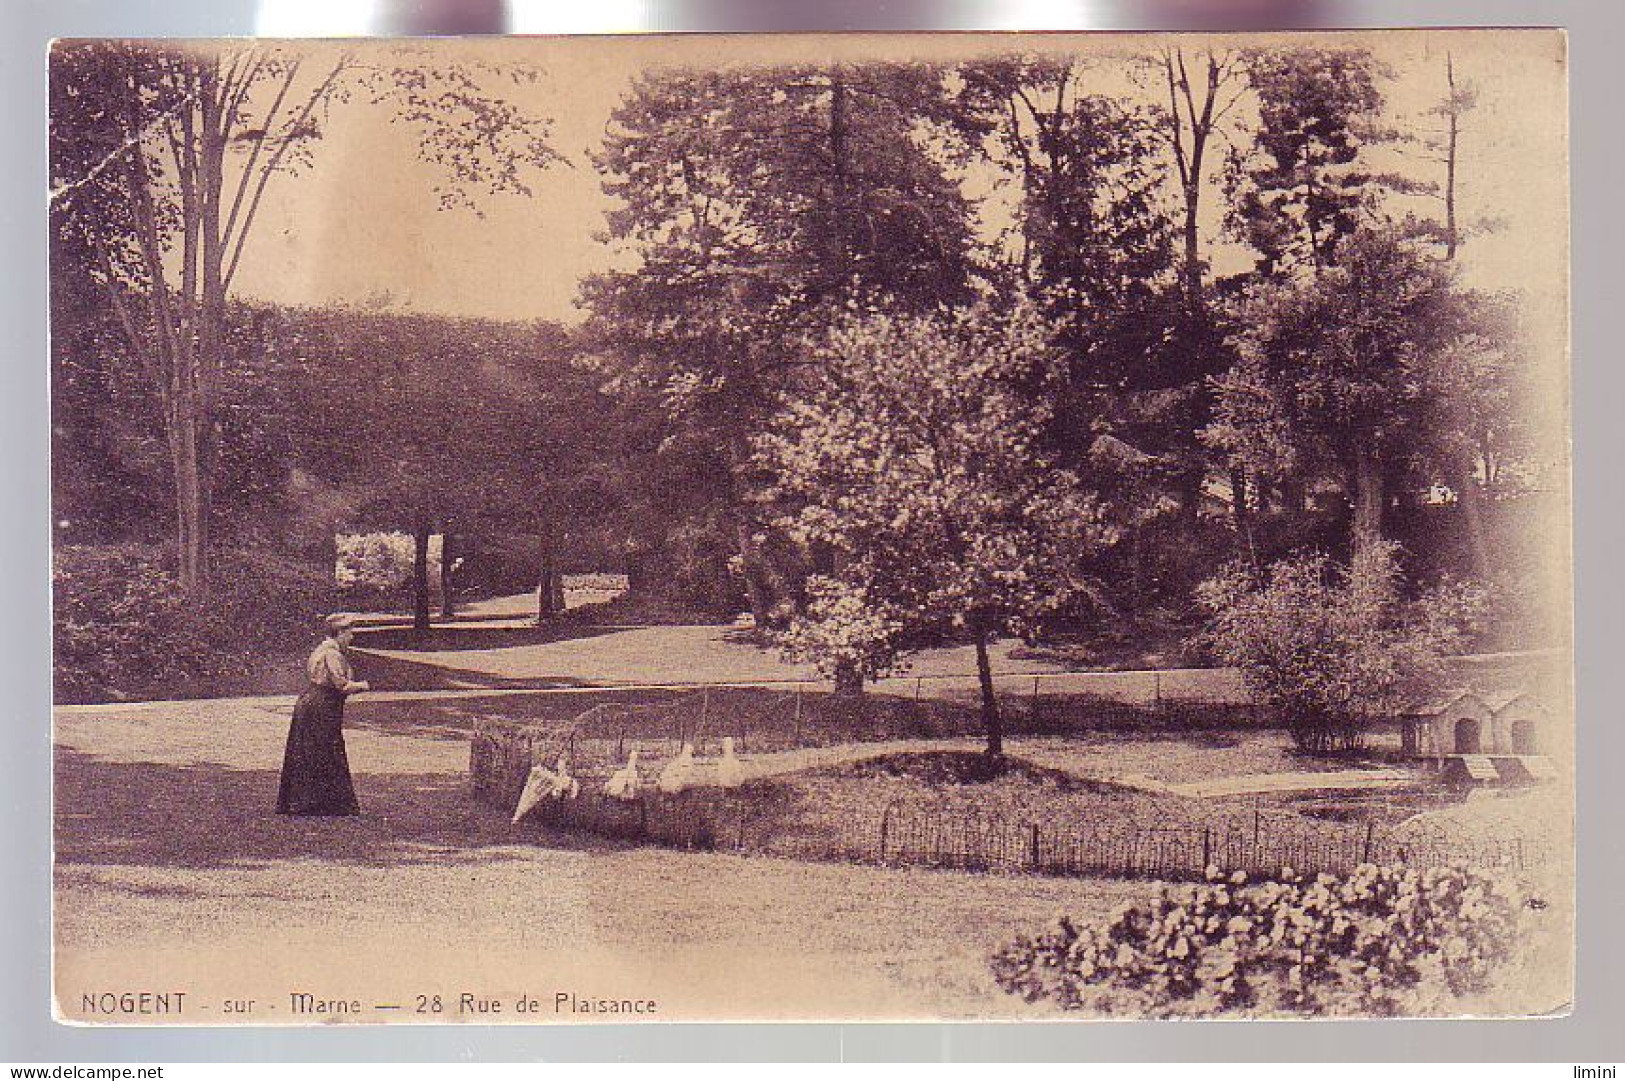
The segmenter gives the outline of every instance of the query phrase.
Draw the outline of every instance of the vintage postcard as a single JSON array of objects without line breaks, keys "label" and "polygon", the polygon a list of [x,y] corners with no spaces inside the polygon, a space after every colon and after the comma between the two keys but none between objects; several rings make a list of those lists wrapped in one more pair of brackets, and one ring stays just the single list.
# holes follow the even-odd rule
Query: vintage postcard
[{"label": "vintage postcard", "polygon": [[1217,35],[967,35],[55,42],[50,55],[56,1017],[72,1025],[557,1024],[664,1021],[1547,1016],[1569,1009],[1574,947],[1566,39],[1558,30]]}]

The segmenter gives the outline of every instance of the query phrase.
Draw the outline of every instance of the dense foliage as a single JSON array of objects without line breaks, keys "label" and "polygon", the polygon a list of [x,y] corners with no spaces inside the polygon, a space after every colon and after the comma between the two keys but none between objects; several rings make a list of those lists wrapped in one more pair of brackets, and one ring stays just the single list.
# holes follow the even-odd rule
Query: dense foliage
[{"label": "dense foliage", "polygon": [[301,561],[253,550],[226,549],[216,554],[222,582],[229,583],[206,614],[187,604],[169,552],[140,545],[58,546],[53,561],[55,695],[66,702],[193,696],[297,688],[302,658],[320,637],[320,617],[338,606],[330,570],[318,571]]},{"label": "dense foliage", "polygon": [[[146,544],[174,532],[183,588],[202,610],[201,583],[240,547],[331,574],[335,534],[379,530],[411,533],[415,616],[429,623],[430,536],[444,534],[483,587],[538,589],[539,618],[556,616],[564,570],[624,570],[632,586],[618,611],[730,621],[740,610],[848,687],[886,671],[922,641],[1063,632],[1165,642],[1189,635],[1208,606],[1275,627],[1276,643],[1213,638],[1210,651],[1248,667],[1310,744],[1342,745],[1459,639],[1396,599],[1448,576],[1531,581],[1519,500],[1560,474],[1566,450],[1531,433],[1562,430],[1560,380],[1535,376],[1518,299],[1465,290],[1453,260],[1469,228],[1417,221],[1415,195],[1454,200],[1458,114],[1471,105],[1471,83],[1446,61],[1439,70],[1447,142],[1409,131],[1388,100],[1389,73],[1361,48],[1165,50],[1160,56],[1003,55],[945,64],[849,63],[649,71],[630,81],[589,158],[611,200],[604,223],[611,268],[581,281],[581,327],[408,312],[388,294],[349,307],[272,308],[230,294],[230,275],[250,222],[212,231],[202,209],[250,175],[292,184],[337,107],[381,109],[415,129],[450,206],[478,191],[526,195],[534,167],[555,163],[546,124],[505,91],[535,72],[428,64],[391,46],[364,70],[347,57],[297,76],[291,54],[70,44],[53,57],[53,354],[57,540],[64,544]],[[274,126],[254,93],[217,118],[234,166],[176,179],[192,97],[217,101],[223,77],[290,91]],[[1393,540],[1406,546],[1405,578],[1382,572],[1390,596],[1374,606],[1350,592],[1365,555]],[[1385,173],[1406,141],[1447,157],[1451,188],[1440,191],[1433,164]],[[1222,275],[1213,264],[1219,221],[1254,266]],[[166,315],[159,280],[176,274],[198,305]],[[131,581],[156,626],[170,618],[166,592]],[[393,580],[406,553],[378,551],[360,577]],[[143,122],[151,145],[108,159]],[[1302,548],[1327,553],[1319,564],[1274,563]]]},{"label": "dense foliage", "polygon": [[651,458],[629,496],[654,514],[656,528],[641,531],[639,561],[676,570],[687,582],[725,584],[728,557],[759,624],[768,625],[804,570],[782,545],[774,545],[756,511],[750,441],[798,385],[805,362],[791,347],[798,336],[820,329],[848,305],[888,305],[916,312],[968,298],[970,225],[968,203],[919,132],[948,120],[939,69],[909,63],[650,73],[636,80],[617,109],[595,161],[618,205],[607,215],[607,239],[632,267],[588,278],[581,291],[591,314],[585,340],[642,420],[634,433]]},{"label": "dense foliage", "polygon": [[1321,874],[1311,879],[1284,869],[1277,880],[1250,883],[1240,871],[1227,876],[1210,867],[1207,884],[1193,887],[1162,886],[1148,903],[1126,906],[1106,925],[1080,927],[1064,917],[1050,931],[1020,938],[995,954],[991,964],[1000,987],[1031,1002],[1050,1001],[1064,1009],[1144,1018],[1228,1015],[1374,1016],[1447,1014],[1461,997],[1486,991],[1517,946],[1526,907],[1518,887],[1506,878],[1471,869],[1386,867],[1366,864],[1344,878]]},{"label": "dense foliage", "polygon": [[548,124],[489,87],[492,80],[511,86],[536,79],[532,70],[430,63],[401,44],[372,52],[372,65],[343,49],[307,65],[312,56],[269,42],[183,43],[61,40],[51,49],[51,226],[58,254],[75,258],[62,278],[101,295],[124,363],[145,384],[165,437],[174,516],[176,565],[182,587],[194,604],[204,601],[209,587],[213,507],[224,433],[217,406],[225,358],[232,290],[270,182],[307,169],[336,104],[359,92],[419,131],[421,157],[442,170],[441,205],[472,204],[467,191],[527,195],[529,172],[559,159],[547,142]]},{"label": "dense foliage", "polygon": [[[1044,619],[1065,606],[1075,591],[1071,571],[1080,555],[1103,536],[1096,501],[1078,476],[1047,459],[1037,441],[1048,414],[1042,389],[1062,376],[1045,324],[1030,308],[1000,315],[979,306],[951,320],[874,316],[843,321],[817,351],[820,379],[782,413],[778,426],[758,441],[759,461],[779,481],[771,496],[784,508],[783,529],[817,555],[823,567],[808,580],[815,601],[796,617],[787,642],[837,671],[843,664],[871,676],[887,667],[906,630],[948,625],[970,632],[985,676],[987,643],[997,633],[1035,633]],[[989,685],[983,686],[991,752],[998,753],[996,705]]]}]

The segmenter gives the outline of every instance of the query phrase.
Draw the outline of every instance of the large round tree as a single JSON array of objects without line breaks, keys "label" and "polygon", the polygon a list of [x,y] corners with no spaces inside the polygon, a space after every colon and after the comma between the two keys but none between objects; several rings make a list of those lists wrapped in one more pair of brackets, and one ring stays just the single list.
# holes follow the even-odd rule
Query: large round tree
[{"label": "large round tree", "polygon": [[1002,633],[1031,633],[1045,616],[1067,604],[1082,584],[1075,575],[1079,555],[1103,537],[1099,505],[1075,473],[1055,466],[1043,453],[1040,435],[1049,417],[1048,391],[1064,376],[1064,361],[1050,343],[1045,323],[1028,308],[1005,316],[979,306],[955,317],[899,317],[877,314],[845,320],[816,349],[818,379],[780,414],[771,433],[758,441],[758,461],[776,480],[774,494],[788,509],[784,526],[807,544],[831,550],[827,571],[809,581],[810,602],[786,634],[790,647],[836,673],[876,676],[890,667],[915,631],[949,625],[968,633],[975,644],[988,755],[1002,755],[1002,730],[987,647]]}]

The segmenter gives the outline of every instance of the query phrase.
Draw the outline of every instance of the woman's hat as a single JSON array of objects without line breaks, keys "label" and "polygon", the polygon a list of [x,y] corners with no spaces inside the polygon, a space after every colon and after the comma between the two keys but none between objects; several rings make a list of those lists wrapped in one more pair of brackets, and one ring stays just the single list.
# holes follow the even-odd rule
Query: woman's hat
[{"label": "woman's hat", "polygon": [[326,616],[324,621],[327,631],[331,634],[337,634],[345,630],[351,629],[355,623],[355,619],[353,615],[346,613],[335,613]]}]

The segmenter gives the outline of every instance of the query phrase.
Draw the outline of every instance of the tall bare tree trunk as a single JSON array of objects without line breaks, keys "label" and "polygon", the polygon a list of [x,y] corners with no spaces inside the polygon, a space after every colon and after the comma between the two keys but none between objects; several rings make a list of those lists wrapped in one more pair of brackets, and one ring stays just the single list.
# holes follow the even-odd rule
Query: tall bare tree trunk
[{"label": "tall bare tree trunk", "polygon": [[1200,207],[1206,148],[1216,125],[1215,110],[1225,78],[1219,58],[1210,50],[1206,56],[1203,93],[1198,95],[1193,88],[1182,49],[1164,52],[1163,61],[1169,96],[1169,119],[1172,129],[1172,144],[1183,203],[1183,261],[1180,269],[1183,291],[1189,313],[1197,319],[1205,318],[1204,292],[1199,229]]},{"label": "tall bare tree trunk", "polygon": [[199,120],[195,166],[197,177],[195,196],[199,220],[198,253],[199,257],[196,349],[192,362],[197,420],[197,450],[198,528],[193,540],[198,546],[200,592],[206,592],[214,490],[220,454],[220,437],[216,406],[216,394],[223,363],[226,299],[221,211],[228,120],[220,93],[219,73],[214,64],[204,63],[198,68]]},{"label": "tall bare tree trunk", "polygon": [[456,605],[453,563],[454,543],[454,534],[449,526],[445,526],[442,535],[442,548],[440,566],[440,582],[442,598],[441,614],[444,619],[451,619],[455,614]]},{"label": "tall bare tree trunk", "polygon": [[1472,466],[1465,461],[1460,461],[1450,482],[1456,491],[1460,509],[1468,536],[1475,577],[1487,583],[1492,577],[1492,563],[1482,513],[1482,495]]},{"label": "tall bare tree trunk", "polygon": [[862,674],[854,662],[844,659],[837,662],[834,673],[834,690],[836,694],[849,695],[862,695],[865,690]]},{"label": "tall bare tree trunk", "polygon": [[550,576],[549,587],[551,595],[551,604],[554,611],[561,614],[567,610],[563,568],[562,562],[555,558],[554,565],[554,573]]},{"label": "tall bare tree trunk", "polygon": [[742,515],[736,524],[736,537],[748,602],[756,628],[766,628],[772,623],[774,600],[761,565],[761,558],[753,538],[750,524]]},{"label": "tall bare tree trunk", "polygon": [[414,533],[414,558],[413,577],[414,599],[414,630],[421,634],[431,629],[431,612],[428,573],[428,553],[432,527],[430,522],[424,519],[417,523]]},{"label": "tall bare tree trunk", "polygon": [[1233,517],[1239,546],[1243,555],[1256,570],[1260,566],[1249,505],[1249,484],[1246,469],[1235,465],[1230,471]]},{"label": "tall bare tree trunk", "polygon": [[[282,110],[301,65],[268,64],[263,56],[215,54],[132,45],[119,51],[120,106],[101,115],[123,146],[93,171],[122,176],[118,196],[133,228],[93,238],[127,345],[160,394],[175,491],[176,563],[182,587],[194,604],[207,594],[213,495],[221,447],[215,397],[225,349],[226,297],[266,187],[288,154],[314,137],[310,117],[331,92],[347,63],[337,62],[297,109]],[[146,286],[120,280],[126,245]],[[234,144],[247,152],[234,158],[229,195],[224,161]],[[250,94],[263,77],[267,93]]]},{"label": "tall bare tree trunk", "polygon": [[632,598],[641,598],[647,595],[652,585],[649,567],[652,555],[649,551],[640,547],[630,547],[625,554],[624,569],[627,579],[627,595]]},{"label": "tall bare tree trunk", "polygon": [[[1220,106],[1221,89],[1230,77],[1225,71],[1226,64],[1210,49],[1200,70],[1202,91],[1198,94],[1193,85],[1183,50],[1164,51],[1163,61],[1169,96],[1171,141],[1183,205],[1182,238],[1183,250],[1179,275],[1186,309],[1186,332],[1207,344],[1211,323],[1206,303],[1200,227],[1206,148],[1228,106]],[[1196,525],[1206,461],[1196,469],[1194,485],[1183,490],[1183,525],[1190,530]],[[1212,391],[1200,373],[1194,382],[1199,398],[1198,416],[1206,416]],[[1238,504],[1238,535],[1246,535],[1250,547],[1251,536],[1241,528],[1245,508]]]},{"label": "tall bare tree trunk", "polygon": [[177,390],[177,400],[170,408],[169,443],[175,482],[177,572],[183,592],[196,601],[204,596],[207,586],[206,550],[207,544],[207,524],[200,497],[195,411],[190,405],[186,391]]},{"label": "tall bare tree trunk", "polygon": [[1357,555],[1367,550],[1381,540],[1384,503],[1384,473],[1380,456],[1371,448],[1361,447],[1355,451],[1352,473],[1353,517],[1351,535],[1353,553]]},{"label": "tall bare tree trunk", "polygon": [[545,623],[562,612],[563,608],[557,558],[555,530],[549,525],[543,529],[543,540],[537,590],[537,617],[539,623]]},{"label": "tall bare tree trunk", "polygon": [[1445,198],[1446,221],[1446,260],[1453,260],[1459,245],[1459,237],[1456,212],[1456,184],[1459,125],[1461,107],[1457,95],[1452,56],[1447,53],[1446,62],[1446,71],[1449,96],[1446,111],[1448,121]]},{"label": "tall bare tree trunk", "polygon": [[976,655],[981,698],[981,717],[987,740],[986,754],[989,758],[997,759],[1003,756],[1002,722],[994,689],[988,648],[991,635],[984,620],[978,619],[974,622]]}]

